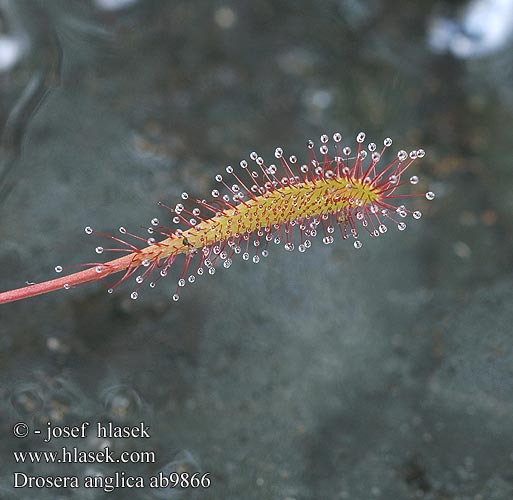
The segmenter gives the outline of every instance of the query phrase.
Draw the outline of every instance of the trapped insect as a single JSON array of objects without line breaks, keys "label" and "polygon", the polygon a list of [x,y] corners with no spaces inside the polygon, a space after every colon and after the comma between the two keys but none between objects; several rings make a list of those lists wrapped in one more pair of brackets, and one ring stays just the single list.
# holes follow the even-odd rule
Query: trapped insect
[{"label": "trapped insect", "polygon": [[[285,250],[304,252],[310,248],[313,239],[319,234],[324,244],[333,244],[337,231],[343,240],[350,240],[356,250],[363,246],[360,231],[371,237],[378,237],[394,227],[401,231],[406,230],[406,218],[421,219],[421,211],[409,209],[397,200],[424,196],[428,201],[435,198],[435,193],[396,193],[403,185],[415,185],[420,181],[416,175],[403,179],[414,161],[425,156],[423,149],[410,151],[400,150],[387,162],[383,160],[393,141],[387,137],[379,148],[373,141],[364,146],[365,134],[361,131],[356,138],[356,151],[348,145],[343,146],[341,133],[334,133],[331,149],[328,135],[322,134],[317,152],[313,141],[308,141],[306,162],[300,162],[296,156],[286,157],[280,147],[275,150],[276,163],[267,165],[255,151],[250,154],[250,162],[243,159],[237,167],[227,166],[225,174],[214,177],[220,188],[212,190],[210,201],[192,198],[184,192],[175,207],[159,203],[171,213],[172,227],[156,218],[152,219],[145,237],[130,233],[123,227],[119,228],[120,236],[107,235],[86,227],[84,232],[104,237],[115,243],[115,247],[96,246],[96,254],[123,253],[127,255],[109,261],[88,263],[84,270],[48,281],[1,293],[0,304],[34,296],[59,289],[69,289],[79,284],[98,281],[121,271],[123,275],[107,289],[111,294],[121,283],[134,279],[131,299],[137,299],[142,285],[153,287],[167,275],[179,256],[184,260],[172,299],[179,300],[181,288],[205,273],[214,274],[218,267],[230,268],[233,257],[240,254],[242,259],[256,264],[268,255],[270,245],[283,243]],[[63,266],[56,266],[55,271],[61,274]]]}]

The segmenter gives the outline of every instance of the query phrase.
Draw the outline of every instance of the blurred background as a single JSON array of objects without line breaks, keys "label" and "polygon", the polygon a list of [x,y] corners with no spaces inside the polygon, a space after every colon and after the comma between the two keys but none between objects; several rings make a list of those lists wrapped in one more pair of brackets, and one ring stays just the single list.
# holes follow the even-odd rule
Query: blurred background
[{"label": "blurred background", "polygon": [[[314,2],[291,0],[216,1],[196,0],[0,0],[0,281],[2,291],[55,277],[54,267],[98,260],[93,248],[106,242],[83,233],[85,225],[112,234],[121,224],[139,235],[152,218],[169,216],[156,202],[176,203],[183,191],[208,199],[217,174],[255,150],[270,162],[276,146],[306,159],[306,140],[340,131],[351,145],[360,129],[377,144],[390,135],[397,149],[425,148],[427,155],[413,167],[421,180],[414,190],[437,192],[436,201],[414,200],[407,206],[424,211],[421,221],[410,221],[405,233],[392,230],[379,239],[364,238],[361,251],[340,239],[328,247],[318,239],[307,254],[290,253],[275,245],[260,265],[235,259],[232,267],[185,288],[178,303],[171,300],[177,282],[172,277],[130,299],[131,284],[108,294],[100,283],[0,306],[0,499],[199,499],[354,500],[451,499],[498,500],[513,498],[513,311],[512,258],[513,2],[505,0],[441,1],[329,0]],[[13,489],[13,470],[33,475],[112,475],[116,471],[147,477],[162,471],[209,471],[213,485],[207,490]],[[152,437],[147,440],[55,440],[45,446],[37,436],[12,438],[12,426],[21,420],[36,429],[49,420],[56,425],[78,425],[82,420],[150,425]],[[60,450],[63,445],[98,450],[107,443],[115,450],[156,450],[156,464],[15,465],[12,450]]]}]

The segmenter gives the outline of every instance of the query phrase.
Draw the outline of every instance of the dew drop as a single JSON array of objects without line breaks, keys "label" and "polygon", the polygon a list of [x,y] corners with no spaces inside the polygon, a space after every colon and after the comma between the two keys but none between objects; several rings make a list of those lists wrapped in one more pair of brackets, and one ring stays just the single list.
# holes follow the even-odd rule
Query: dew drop
[{"label": "dew drop", "polygon": [[143,282],[143,277],[140,275],[135,278],[136,283],[140,284],[141,283]]},{"label": "dew drop", "polygon": [[152,282],[149,283],[149,287],[151,288],[155,288],[156,284],[156,283],[152,281]]},{"label": "dew drop", "polygon": [[241,160],[240,163],[241,168],[246,169],[248,166],[248,164],[246,160]]},{"label": "dew drop", "polygon": [[230,259],[226,259],[223,263],[223,267],[228,268],[231,266],[232,262],[232,260]]},{"label": "dew drop", "polygon": [[197,274],[200,276],[202,276],[204,273],[203,267],[202,269],[201,267],[197,269]]},{"label": "dew drop", "polygon": [[406,151],[402,150],[400,150],[397,154],[397,158],[401,161],[403,161],[407,159],[408,155]]},{"label": "dew drop", "polygon": [[223,181],[222,175],[218,174],[215,176],[215,180],[218,182],[222,182],[222,179]]},{"label": "dew drop", "polygon": [[283,152],[282,148],[279,147],[275,149],[275,157],[277,158],[281,158],[283,156]]},{"label": "dew drop", "polygon": [[252,260],[254,261],[252,262],[256,264],[260,262],[260,257],[258,255],[254,255]]},{"label": "dew drop", "polygon": [[319,149],[320,153],[324,155],[328,153],[328,147],[326,145],[322,145]]},{"label": "dew drop", "polygon": [[314,145],[314,142],[311,140],[310,139],[307,143],[308,150],[309,149],[313,149]]},{"label": "dew drop", "polygon": [[412,185],[416,185],[419,181],[419,177],[417,176],[411,176],[409,180],[409,181]]},{"label": "dew drop", "polygon": [[180,280],[179,278],[178,285],[180,287],[186,286],[185,285],[185,279],[181,278]]},{"label": "dew drop", "polygon": [[298,247],[298,251],[302,253],[306,251],[306,248],[304,244],[300,244]]},{"label": "dew drop", "polygon": [[425,155],[425,151],[423,149],[419,149],[418,151],[417,149],[417,157],[419,158],[423,158]]},{"label": "dew drop", "polygon": [[61,273],[63,269],[62,266],[58,265],[59,266],[55,266],[55,272],[57,273]]},{"label": "dew drop", "polygon": [[242,256],[243,260],[247,260],[245,261],[249,260],[249,256],[250,257],[248,252],[244,252]]},{"label": "dew drop", "polygon": [[354,248],[359,249],[362,247],[362,242],[359,240],[355,240],[353,244]]},{"label": "dew drop", "polygon": [[338,132],[333,135],[333,140],[338,143],[341,142],[342,138],[342,135]]},{"label": "dew drop", "polygon": [[187,200],[189,197],[188,193],[186,192],[182,192],[181,197],[183,200]]},{"label": "dew drop", "polygon": [[119,232],[122,234],[126,234],[127,231],[126,230],[122,225],[120,228],[119,226]]},{"label": "dew drop", "polygon": [[401,222],[397,225],[398,229],[398,230],[403,231],[406,229],[406,224],[403,222]]},{"label": "dew drop", "polygon": [[103,270],[103,266],[100,265],[96,267],[95,270],[97,273],[101,273]]},{"label": "dew drop", "polygon": [[220,194],[218,190],[214,189],[211,193],[214,198],[220,197],[219,196]]},{"label": "dew drop", "polygon": [[413,214],[412,214],[415,219],[420,219],[422,217],[422,213],[419,211],[414,211]]},{"label": "dew drop", "polygon": [[227,166],[225,169],[225,170],[228,174],[232,174],[233,172],[233,167],[231,166]]},{"label": "dew drop", "polygon": [[263,250],[262,253],[262,257],[264,257],[264,258],[268,256],[269,254],[268,250]]},{"label": "dew drop", "polygon": [[71,286],[67,283],[63,285],[63,288],[67,290],[71,288]]},{"label": "dew drop", "polygon": [[357,136],[356,140],[357,140],[358,143],[363,143],[365,139],[365,134],[364,132],[360,132]]},{"label": "dew drop", "polygon": [[178,294],[174,294],[172,297],[172,300],[176,302],[177,301],[179,300],[179,296]]},{"label": "dew drop", "polygon": [[115,291],[114,290],[113,288],[109,288],[107,291],[107,293],[111,294]]},{"label": "dew drop", "polygon": [[389,147],[391,146],[393,141],[392,140],[392,139],[388,137],[386,138],[385,138],[383,143],[385,147]]},{"label": "dew drop", "polygon": [[432,200],[435,198],[435,193],[434,193],[430,191],[428,192],[427,192],[425,196],[426,196],[426,199],[431,201]]},{"label": "dew drop", "polygon": [[100,246],[97,246],[95,250],[97,254],[102,254],[104,250],[104,248]]},{"label": "dew drop", "polygon": [[214,267],[210,267],[208,270],[208,271],[210,275],[214,275],[216,271]]},{"label": "dew drop", "polygon": [[151,221],[151,224],[154,226],[158,226],[159,224],[159,219],[155,218],[154,217]]},{"label": "dew drop", "polygon": [[138,298],[138,294],[135,290],[134,292],[132,292],[130,296],[132,298],[130,299],[136,300]]}]

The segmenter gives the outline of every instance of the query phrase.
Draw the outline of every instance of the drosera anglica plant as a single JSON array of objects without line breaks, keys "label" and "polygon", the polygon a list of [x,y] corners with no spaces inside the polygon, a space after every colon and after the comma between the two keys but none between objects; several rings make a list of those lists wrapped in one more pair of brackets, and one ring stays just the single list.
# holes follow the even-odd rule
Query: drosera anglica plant
[{"label": "drosera anglica plant", "polygon": [[[185,256],[182,270],[172,299],[178,301],[180,289],[206,272],[214,274],[218,265],[229,269],[234,255],[242,254],[242,258],[257,263],[267,255],[270,244],[283,242],[286,250],[304,252],[311,246],[311,239],[319,234],[325,244],[333,244],[336,231],[345,240],[350,239],[357,250],[362,246],[358,230],[366,232],[372,237],[377,237],[387,232],[391,224],[401,231],[407,228],[404,219],[410,215],[415,219],[421,219],[421,212],[408,210],[404,204],[397,204],[400,199],[425,196],[429,201],[435,198],[434,192],[398,194],[397,189],[407,184],[417,185],[419,178],[414,175],[405,180],[404,176],[416,159],[424,157],[424,150],[400,151],[387,162],[382,161],[393,141],[387,137],[380,148],[372,142],[364,146],[365,134],[361,132],[356,136],[357,147],[355,152],[348,146],[343,146],[341,133],[333,134],[334,154],[329,155],[329,135],[322,135],[318,157],[313,141],[308,141],[308,160],[301,164],[295,156],[285,157],[282,148],[275,149],[276,164],[267,165],[255,151],[250,154],[252,166],[244,159],[237,168],[226,166],[227,177],[219,174],[215,178],[224,194],[214,188],[211,201],[191,199],[187,193],[182,193],[180,202],[173,207],[158,203],[172,213],[172,223],[179,227],[171,228],[154,218],[147,229],[149,236],[143,237],[130,233],[123,227],[119,228],[120,236],[107,235],[86,227],[84,232],[102,236],[114,242],[114,248],[96,247],[96,253],[125,253],[120,257],[109,261],[84,264],[84,270],[48,281],[0,293],[0,304],[14,301],[61,289],[68,289],[81,284],[99,281],[115,273],[124,273],[108,290],[111,294],[116,287],[132,278],[136,282],[130,298],[136,299],[143,284],[155,287],[158,281],[167,275],[178,256]],[[61,273],[64,269],[57,265],[56,272]],[[191,270],[193,259],[197,262]]]}]

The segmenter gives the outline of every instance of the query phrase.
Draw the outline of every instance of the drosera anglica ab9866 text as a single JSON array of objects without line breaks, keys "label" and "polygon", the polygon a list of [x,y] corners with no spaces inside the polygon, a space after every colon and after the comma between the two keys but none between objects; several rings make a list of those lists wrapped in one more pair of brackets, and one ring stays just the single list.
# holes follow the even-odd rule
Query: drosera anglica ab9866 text
[{"label": "drosera anglica ab9866 text", "polygon": [[[215,178],[220,187],[212,191],[212,201],[193,199],[186,193],[181,193],[182,200],[173,207],[160,203],[171,215],[174,229],[154,218],[147,230],[148,238],[129,233],[124,227],[119,228],[120,236],[107,235],[86,227],[84,232],[105,237],[116,244],[113,248],[96,247],[96,253],[125,253],[120,257],[109,261],[84,264],[84,270],[48,281],[0,293],[0,304],[14,301],[61,289],[69,289],[80,284],[99,281],[113,274],[123,272],[122,276],[108,290],[111,294],[119,284],[132,279],[136,282],[130,298],[137,299],[141,287],[147,283],[152,288],[167,274],[177,258],[183,254],[184,262],[172,300],[178,301],[180,289],[205,273],[214,274],[218,266],[229,268],[235,255],[241,254],[242,258],[257,263],[267,256],[269,245],[284,243],[285,250],[304,252],[310,247],[312,238],[319,234],[324,244],[333,244],[336,231],[345,240],[351,240],[356,250],[362,247],[359,231],[367,232],[370,237],[377,237],[387,232],[391,225],[402,231],[406,228],[405,218],[421,219],[421,211],[411,210],[397,200],[421,196],[433,201],[434,192],[397,194],[396,190],[407,184],[416,185],[419,180],[416,174],[404,180],[406,173],[416,159],[424,157],[424,150],[399,151],[387,162],[383,159],[393,142],[387,137],[380,148],[373,142],[364,145],[365,134],[361,131],[356,138],[356,151],[342,144],[342,134],[334,133],[331,155],[328,135],[322,135],[317,155],[313,141],[308,141],[308,160],[302,164],[294,155],[286,158],[281,147],[275,150],[276,164],[267,165],[255,151],[250,154],[251,165],[244,159],[237,168],[228,165],[225,176],[218,174]],[[61,274],[63,267],[56,266],[55,271]]]}]

